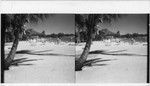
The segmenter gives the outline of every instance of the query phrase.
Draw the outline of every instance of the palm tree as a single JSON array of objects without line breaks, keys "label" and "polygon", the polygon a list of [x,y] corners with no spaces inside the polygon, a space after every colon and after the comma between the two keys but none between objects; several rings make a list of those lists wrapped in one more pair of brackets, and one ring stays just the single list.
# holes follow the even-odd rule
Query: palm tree
[{"label": "palm tree", "polygon": [[[19,35],[23,34],[24,30],[24,25],[27,23],[36,23],[40,20],[38,19],[42,20],[48,16],[49,15],[39,14],[2,14],[2,32],[3,30],[5,34],[6,30],[10,29],[10,27],[12,28],[12,32],[14,36],[13,44],[9,53],[7,57],[5,58],[4,59],[4,70],[8,70],[13,61],[13,59],[14,59],[17,48],[19,41]],[[5,44],[5,42],[3,42],[3,47]]]},{"label": "palm tree", "polygon": [[87,35],[87,37],[86,44],[82,53],[79,59],[76,59],[75,64],[75,70],[77,71],[82,70],[82,66],[83,67],[85,63],[90,50],[91,45],[92,41],[92,40],[94,37],[96,33],[96,27],[98,24],[109,23],[113,20],[111,19],[116,19],[120,16],[119,15],[113,14],[95,14],[81,15],[79,14],[75,16],[75,18],[76,16],[75,21],[78,26],[80,30],[81,26],[82,28],[85,27],[86,27]]}]

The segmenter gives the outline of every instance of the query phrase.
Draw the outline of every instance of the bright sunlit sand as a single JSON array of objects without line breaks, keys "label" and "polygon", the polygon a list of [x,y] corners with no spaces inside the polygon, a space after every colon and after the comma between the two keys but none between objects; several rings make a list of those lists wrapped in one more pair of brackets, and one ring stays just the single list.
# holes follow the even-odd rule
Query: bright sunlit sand
[{"label": "bright sunlit sand", "polygon": [[[46,42],[45,44],[40,43],[36,43],[33,45],[32,46],[29,42],[23,41],[22,40],[19,44],[15,58],[15,60],[20,60],[20,63],[16,66],[12,66],[11,65],[10,70],[5,71],[5,82],[8,83],[73,83],[75,80],[74,75],[75,77],[74,64],[74,50],[75,50],[74,46],[68,45],[73,43],[64,44],[54,45],[56,44]],[[9,45],[5,47],[6,52],[11,49],[8,48],[11,47],[11,44],[7,44]]]},{"label": "bright sunlit sand", "polygon": [[[146,75],[147,69],[147,47],[146,43],[139,43],[131,45],[131,44],[122,42],[119,44],[114,43],[110,43],[110,45],[106,45],[106,43],[102,42],[98,42],[94,41],[91,47],[90,53],[91,52],[89,55],[88,60],[93,59],[99,58],[100,60],[99,62],[95,63],[91,66],[88,66],[84,67],[82,71],[77,71],[76,74],[76,82],[79,83],[118,83],[146,83],[146,81],[147,73]],[[76,46],[76,54],[81,54],[83,47],[84,49],[84,44],[80,44],[80,45]]]}]

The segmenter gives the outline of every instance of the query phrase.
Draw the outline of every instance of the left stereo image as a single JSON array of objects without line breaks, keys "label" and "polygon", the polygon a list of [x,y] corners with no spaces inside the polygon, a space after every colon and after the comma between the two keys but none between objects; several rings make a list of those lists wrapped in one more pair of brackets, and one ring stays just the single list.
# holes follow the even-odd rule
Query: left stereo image
[{"label": "left stereo image", "polygon": [[75,37],[75,28],[74,30],[75,24],[75,19],[74,15],[70,14],[1,14],[1,44],[2,42],[1,51],[2,56],[1,59],[1,65],[2,69],[1,73],[2,83],[74,83],[75,81],[75,45],[74,47],[75,43],[74,41]]}]

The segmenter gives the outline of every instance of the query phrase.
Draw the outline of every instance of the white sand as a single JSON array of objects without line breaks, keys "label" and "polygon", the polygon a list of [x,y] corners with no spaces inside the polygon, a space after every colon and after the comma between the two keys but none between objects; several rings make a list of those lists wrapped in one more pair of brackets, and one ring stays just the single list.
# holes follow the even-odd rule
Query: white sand
[{"label": "white sand", "polygon": [[[103,58],[100,60],[106,60],[111,59],[111,61],[105,61],[96,63],[99,64],[107,64],[103,66],[98,66],[86,67],[81,71],[76,72],[76,82],[79,83],[144,83],[146,82],[147,64],[147,56],[139,56],[135,55],[131,56],[123,55],[118,56],[116,55],[111,55],[97,54],[96,57],[92,57],[93,58]],[[127,43],[122,43],[119,45],[115,45],[115,43],[111,43],[110,46],[106,46],[103,42],[93,42],[93,44],[91,47],[91,51],[98,50],[103,50],[108,52],[111,51],[125,50],[121,52],[116,52],[111,54],[120,54],[124,53],[133,54],[143,55],[147,55],[147,46],[143,46],[143,44],[131,45],[130,45]],[[82,46],[77,46],[76,48],[77,52],[75,53],[80,54],[82,51],[82,47],[83,49],[84,45]],[[90,58],[87,59],[91,59],[91,57]]]},{"label": "white sand", "polygon": [[[28,43],[30,42],[20,42],[17,51],[24,50],[29,50],[34,53],[37,54],[46,54],[44,55],[37,55],[25,54],[21,54],[24,56],[14,58],[16,59],[23,58],[27,58],[27,60],[37,60],[35,61],[29,61],[21,63],[22,64],[32,64],[30,65],[24,65],[14,66],[10,67],[10,70],[6,71],[5,74],[5,82],[8,83],[72,83],[75,81],[74,62],[74,56],[73,58],[74,52],[74,48],[73,46],[63,45],[57,45],[57,46],[51,43],[47,43],[44,45],[40,44],[42,43],[37,43],[36,45],[32,46]],[[6,51],[8,51],[8,48],[6,47],[7,48]],[[40,52],[37,52],[38,51]],[[42,51],[44,52],[41,52]],[[36,52],[38,53],[35,53]],[[48,54],[50,55],[47,55]]]},{"label": "white sand", "polygon": [[[47,43],[43,46],[40,42],[36,45],[32,46],[29,43],[25,42],[20,42],[17,51],[24,50],[29,50],[33,53],[38,54],[46,54],[44,55],[38,55],[24,54],[20,57],[16,56],[15,60],[16,59],[23,58],[27,58],[27,60],[31,60],[36,59],[36,61],[30,61],[22,63],[20,64],[33,64],[31,65],[26,65],[12,66],[9,70],[5,72],[5,82],[8,83],[72,83],[76,81],[78,83],[127,83],[125,82],[132,83],[145,83],[146,81],[146,72],[147,57],[141,55],[147,55],[147,46],[143,46],[143,44],[131,45],[127,43],[121,43],[120,45],[116,45],[116,43],[106,44],[103,42],[93,42],[92,46],[91,47],[91,51],[98,50],[102,50],[106,51],[106,53],[113,51],[119,51],[120,49],[120,52],[108,53],[111,54],[121,54],[125,53],[130,54],[139,54],[137,55],[130,56],[126,55],[114,55],[94,54],[96,55],[91,54],[90,58],[87,59],[100,58],[102,59],[100,60],[111,60],[109,61],[98,62],[97,64],[105,64],[107,65],[100,66],[84,67],[82,71],[80,71],[76,72],[76,76],[75,77],[74,64],[74,59],[73,55],[75,54],[75,47],[67,44],[57,45],[57,46],[51,43]],[[84,43],[83,43],[79,45],[81,46],[76,46],[76,55],[81,54],[84,47]],[[8,46],[7,45],[6,50],[8,53]]]}]

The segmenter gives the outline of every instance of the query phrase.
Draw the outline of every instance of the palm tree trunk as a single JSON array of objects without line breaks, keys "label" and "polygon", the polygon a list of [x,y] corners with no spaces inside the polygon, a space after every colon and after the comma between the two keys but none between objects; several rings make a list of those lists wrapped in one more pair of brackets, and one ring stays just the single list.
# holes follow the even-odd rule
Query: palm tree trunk
[{"label": "palm tree trunk", "polygon": [[78,31],[77,34],[77,44],[80,43],[80,31]]},{"label": "palm tree trunk", "polygon": [[84,67],[84,62],[85,62],[88,56],[92,42],[93,35],[92,31],[93,29],[92,28],[88,30],[88,35],[87,33],[88,37],[86,43],[86,44],[82,53],[80,57],[80,58],[75,61],[75,70],[77,71],[82,70],[83,65]]},{"label": "palm tree trunk", "polygon": [[85,47],[80,57],[80,58],[75,61],[75,71],[77,71],[82,70],[82,66],[83,67],[86,60],[88,56],[92,42],[92,40],[94,36],[94,32],[95,28],[94,30],[95,24],[94,15],[90,14],[88,17],[87,24],[86,22],[87,32],[87,38]]},{"label": "palm tree trunk", "polygon": [[3,69],[8,70],[10,65],[11,65],[11,63],[14,59],[17,48],[19,41],[19,33],[16,29],[16,31],[14,31],[14,35],[15,39],[14,39],[12,47],[7,57],[4,61],[5,67],[5,68]]}]

